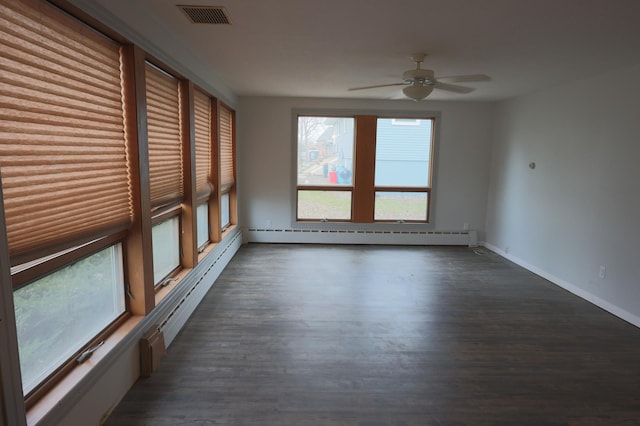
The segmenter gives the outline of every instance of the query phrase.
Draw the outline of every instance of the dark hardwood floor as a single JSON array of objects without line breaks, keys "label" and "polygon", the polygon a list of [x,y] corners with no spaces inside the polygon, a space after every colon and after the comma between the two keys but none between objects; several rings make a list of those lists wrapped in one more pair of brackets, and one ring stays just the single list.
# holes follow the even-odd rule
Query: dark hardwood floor
[{"label": "dark hardwood floor", "polygon": [[277,245],[248,245],[241,248],[169,349],[159,369],[151,378],[139,380],[108,419],[107,425],[501,425],[640,425],[640,330],[486,250],[457,247],[408,247]]}]

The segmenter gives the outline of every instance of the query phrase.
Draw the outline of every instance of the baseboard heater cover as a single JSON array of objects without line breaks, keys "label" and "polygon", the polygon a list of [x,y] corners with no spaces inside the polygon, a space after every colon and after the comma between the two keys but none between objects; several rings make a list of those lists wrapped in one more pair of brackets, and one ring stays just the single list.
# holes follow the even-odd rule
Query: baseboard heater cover
[{"label": "baseboard heater cover", "polygon": [[395,244],[418,245],[458,245],[477,246],[477,231],[473,230],[455,231],[407,231],[371,230],[323,229],[308,229],[304,228],[296,229],[280,229],[248,228],[243,231],[247,242],[280,243],[319,243],[342,244]]},{"label": "baseboard heater cover", "polygon": [[180,298],[174,302],[173,307],[160,323],[159,330],[163,332],[166,345],[168,348],[175,337],[186,322],[202,299],[213,285],[215,281],[242,244],[242,234],[238,232],[231,240],[225,248],[219,252],[215,259],[203,270],[199,273],[196,280],[188,286]]}]

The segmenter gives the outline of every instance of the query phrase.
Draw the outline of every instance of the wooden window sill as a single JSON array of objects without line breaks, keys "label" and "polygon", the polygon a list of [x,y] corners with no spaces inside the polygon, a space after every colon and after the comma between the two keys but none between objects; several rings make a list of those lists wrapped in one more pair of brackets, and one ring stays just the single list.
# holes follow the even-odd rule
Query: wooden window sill
[{"label": "wooden window sill", "polygon": [[29,425],[39,424],[45,418],[47,414],[64,401],[64,399],[76,392],[81,392],[77,388],[81,381],[94,370],[99,367],[100,362],[123,340],[126,338],[144,317],[142,316],[131,316],[114,332],[106,339],[101,347],[94,352],[92,356],[81,364],[77,366],[29,409],[26,411],[27,423]]}]

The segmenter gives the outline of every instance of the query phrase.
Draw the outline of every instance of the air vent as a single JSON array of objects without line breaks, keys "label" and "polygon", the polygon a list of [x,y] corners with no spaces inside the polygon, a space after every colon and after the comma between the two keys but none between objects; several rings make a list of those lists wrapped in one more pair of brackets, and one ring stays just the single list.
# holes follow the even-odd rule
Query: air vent
[{"label": "air vent", "polygon": [[227,12],[224,7],[216,6],[189,6],[179,5],[178,7],[183,11],[192,23],[199,24],[231,24],[231,21]]}]

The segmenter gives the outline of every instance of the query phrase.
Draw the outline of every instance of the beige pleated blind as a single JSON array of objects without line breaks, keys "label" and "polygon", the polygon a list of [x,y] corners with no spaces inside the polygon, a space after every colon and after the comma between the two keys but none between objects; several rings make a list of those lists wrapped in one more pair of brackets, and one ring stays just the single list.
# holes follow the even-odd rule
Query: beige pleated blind
[{"label": "beige pleated blind", "polygon": [[196,184],[196,192],[198,196],[204,196],[210,194],[211,190],[210,180],[211,172],[211,98],[199,90],[194,90],[194,103],[195,139]]},{"label": "beige pleated blind", "polygon": [[181,199],[183,195],[182,151],[180,121],[179,81],[147,62],[145,71],[146,82],[149,164],[151,203],[153,207],[162,206]]},{"label": "beige pleated blind", "polygon": [[220,117],[219,121],[220,157],[221,187],[225,190],[234,184],[234,163],[233,140],[233,111],[221,104],[219,111]]},{"label": "beige pleated blind", "polygon": [[132,216],[123,120],[123,103],[121,94],[119,45],[44,3],[28,0],[0,0],[0,106],[0,167],[2,175],[9,247],[13,264],[24,261],[127,226]]}]

